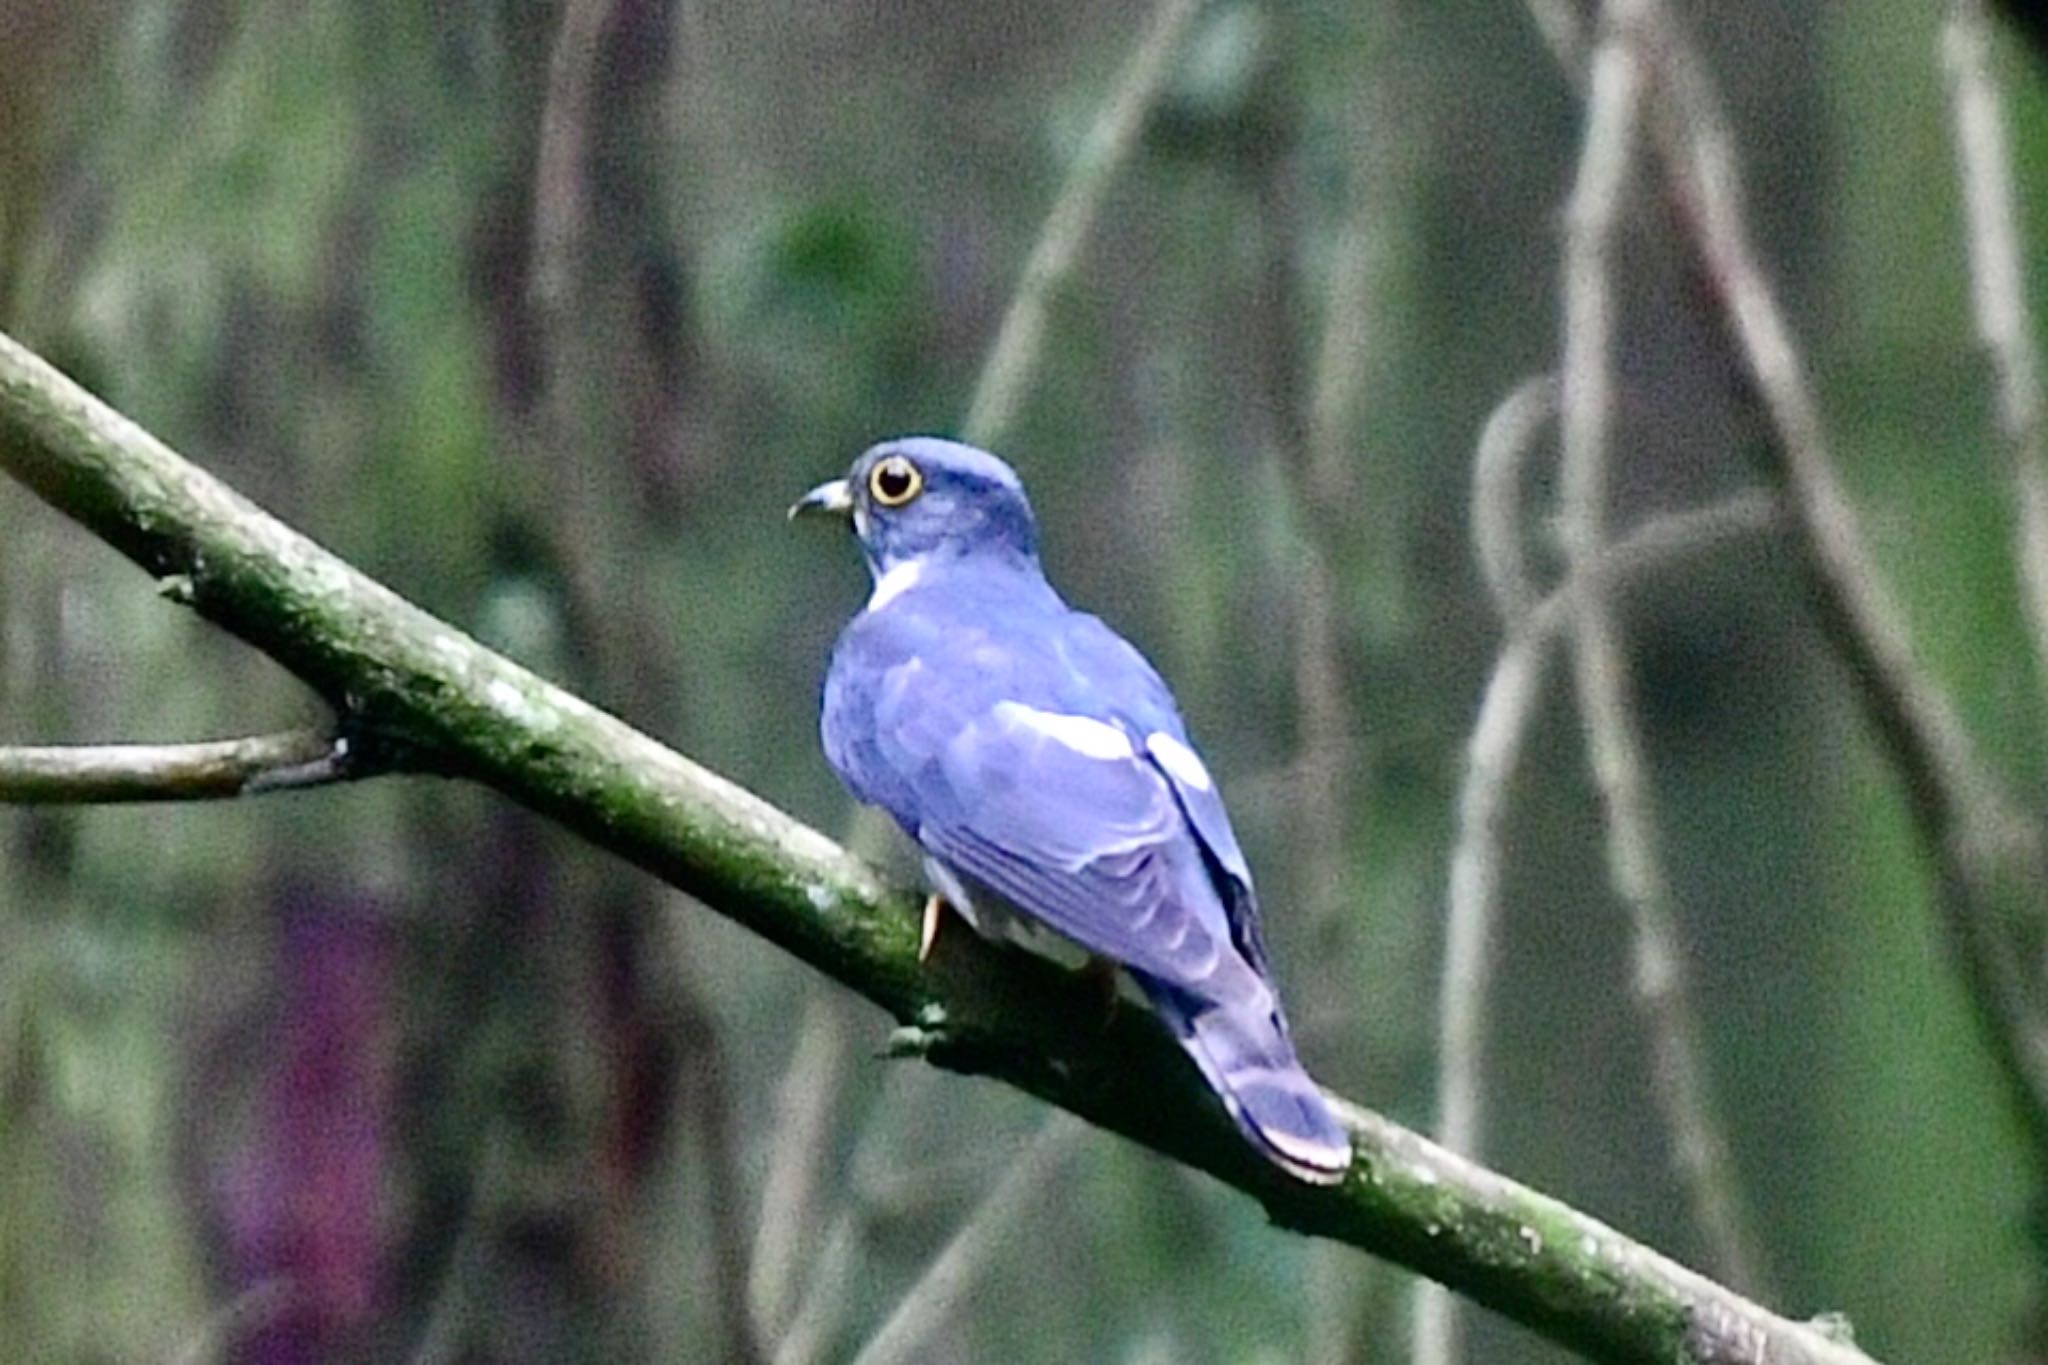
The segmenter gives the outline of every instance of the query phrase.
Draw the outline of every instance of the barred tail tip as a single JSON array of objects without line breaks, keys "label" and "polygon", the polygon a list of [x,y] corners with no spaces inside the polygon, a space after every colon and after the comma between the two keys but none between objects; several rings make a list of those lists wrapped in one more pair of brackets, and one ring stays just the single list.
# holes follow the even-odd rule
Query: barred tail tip
[{"label": "barred tail tip", "polygon": [[1232,1077],[1219,1091],[1232,1118],[1272,1161],[1300,1180],[1319,1185],[1339,1184],[1348,1170],[1353,1156],[1348,1136],[1305,1073],[1297,1070],[1279,1086],[1264,1078]]},{"label": "barred tail tip", "polygon": [[1353,1159],[1349,1137],[1318,1088],[1299,1063],[1277,1009],[1263,1011],[1213,1007],[1190,1012],[1170,996],[1159,1003],[1186,1048],[1242,1132],[1274,1162],[1299,1179],[1319,1185],[1341,1182]]}]

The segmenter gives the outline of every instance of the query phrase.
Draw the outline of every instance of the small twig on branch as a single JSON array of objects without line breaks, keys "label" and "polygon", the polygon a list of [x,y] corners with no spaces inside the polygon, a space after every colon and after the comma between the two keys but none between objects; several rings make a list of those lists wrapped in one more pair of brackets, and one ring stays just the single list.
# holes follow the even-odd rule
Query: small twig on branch
[{"label": "small twig on branch", "polygon": [[[1574,676],[1589,757],[1604,809],[1609,876],[1631,919],[1636,997],[1647,1022],[1653,1058],[1652,1086],[1673,1141],[1678,1171],[1715,1269],[1730,1283],[1750,1293],[1759,1287],[1758,1255],[1750,1240],[1725,1129],[1712,1095],[1703,1039],[1690,987],[1676,901],[1662,855],[1645,752],[1620,621],[1604,585],[1596,576],[1581,586],[1573,614]],[[1602,552],[1608,541],[1609,468],[1613,422],[1614,282],[1610,247],[1632,167],[1644,75],[1639,54],[1641,10],[1627,0],[1607,0],[1590,74],[1585,141],[1565,224],[1563,358],[1559,389],[1562,524],[1568,556],[1574,563]]]},{"label": "small twig on branch", "polygon": [[282,524],[102,404],[10,338],[0,335],[0,468],[158,577],[182,575],[187,603],[278,661],[361,722],[428,749],[446,770],[490,786],[655,875],[826,973],[921,1032],[934,1065],[998,1079],[1251,1194],[1279,1225],[1358,1246],[1433,1277],[1597,1360],[1630,1363],[1853,1365],[1870,1357],[1816,1327],[1783,1318],[1549,1197],[1464,1161],[1380,1117],[1344,1105],[1356,1155],[1345,1182],[1317,1187],[1287,1176],[1248,1144],[1154,1017],[1129,1009],[1104,1026],[1098,1011],[1076,1007],[1084,988],[1054,966],[962,938],[930,965],[918,962],[917,897],[763,801],[440,622]]},{"label": "small twig on branch", "polygon": [[229,799],[259,792],[302,788],[344,781],[362,775],[350,768],[348,741],[309,729],[225,740],[154,745],[77,745],[0,747],[0,804],[101,804]]},{"label": "small twig on branch", "polygon": [[965,440],[989,446],[1008,432],[1036,366],[1051,302],[1072,270],[1108,190],[1126,161],[1160,92],[1191,20],[1201,8],[1201,0],[1158,0],[1139,43],[1117,77],[1112,93],[1083,143],[1028,258],[979,378],[962,431]]},{"label": "small twig on branch", "polygon": [[2036,676],[2048,673],[2048,449],[2044,449],[2044,402],[2039,353],[2027,298],[2008,128],[1991,61],[1991,20],[1982,0],[1951,0],[1941,39],[1942,65],[1947,76],[1959,179],[1967,227],[1967,249],[1977,330],[1996,381],[1998,418],[2016,499],[2015,553],[2024,615],[2031,630]]}]

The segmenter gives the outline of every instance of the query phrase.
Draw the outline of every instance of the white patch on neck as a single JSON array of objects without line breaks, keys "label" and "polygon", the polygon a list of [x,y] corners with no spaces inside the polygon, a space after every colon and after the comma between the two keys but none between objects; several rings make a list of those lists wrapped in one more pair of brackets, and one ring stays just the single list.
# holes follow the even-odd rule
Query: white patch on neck
[{"label": "white patch on neck", "polygon": [[881,610],[896,598],[916,585],[923,575],[925,564],[923,560],[905,560],[892,566],[877,579],[866,611],[873,612]]},{"label": "white patch on neck", "polygon": [[1161,731],[1155,731],[1146,738],[1146,749],[1152,756],[1173,778],[1198,791],[1207,792],[1213,788],[1213,782],[1198,756],[1186,745],[1171,735]]},{"label": "white patch on neck", "polygon": [[1018,702],[1006,701],[997,704],[993,709],[1004,721],[1026,727],[1061,745],[1085,756],[1100,760],[1128,759],[1134,756],[1134,750],[1126,734],[1114,725],[1089,717],[1044,711]]}]

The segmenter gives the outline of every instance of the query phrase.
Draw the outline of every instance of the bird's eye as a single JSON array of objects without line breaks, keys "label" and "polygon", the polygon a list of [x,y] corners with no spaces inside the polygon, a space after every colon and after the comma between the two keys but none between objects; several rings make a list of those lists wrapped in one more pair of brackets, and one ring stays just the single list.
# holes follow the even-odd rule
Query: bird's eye
[{"label": "bird's eye", "polygon": [[868,481],[870,494],[875,502],[886,508],[900,507],[912,500],[922,491],[924,481],[921,471],[908,459],[899,455],[892,455],[876,463],[871,470]]}]

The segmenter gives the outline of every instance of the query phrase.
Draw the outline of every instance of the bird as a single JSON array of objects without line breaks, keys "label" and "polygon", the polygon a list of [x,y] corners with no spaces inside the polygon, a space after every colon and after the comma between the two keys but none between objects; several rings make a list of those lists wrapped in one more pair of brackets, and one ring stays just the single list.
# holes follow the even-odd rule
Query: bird
[{"label": "bird", "polygon": [[1214,780],[1194,748],[1172,692],[1141,652],[1097,617],[1069,606],[1049,582],[1040,561],[1036,520],[1019,476],[1001,458],[973,446],[933,436],[904,436],[869,446],[842,477],[818,485],[790,507],[790,516],[831,513],[849,521],[872,577],[872,594],[839,634],[823,681],[820,732],[827,761],[858,800],[883,808],[920,848],[929,886],[919,957],[926,956],[950,906],[980,935],[1003,941],[1045,930],[1124,970],[1179,1042],[1240,1131],[1270,1160],[1299,1179],[1324,1185],[1342,1180],[1353,1156],[1346,1132],[1298,1058],[1275,987],[1251,874]]}]

